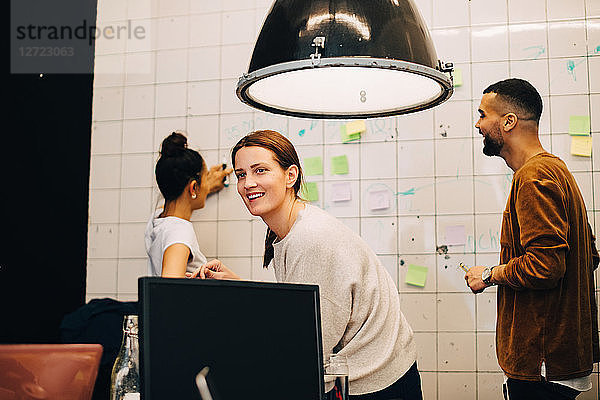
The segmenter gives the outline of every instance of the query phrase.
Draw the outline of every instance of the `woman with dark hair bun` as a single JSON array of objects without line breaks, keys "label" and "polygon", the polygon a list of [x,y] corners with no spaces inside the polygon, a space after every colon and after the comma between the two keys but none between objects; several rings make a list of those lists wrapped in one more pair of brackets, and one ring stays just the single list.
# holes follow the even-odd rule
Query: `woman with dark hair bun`
[{"label": "woman with dark hair bun", "polygon": [[216,165],[207,170],[204,160],[199,153],[187,147],[187,139],[182,133],[174,132],[163,140],[155,170],[157,184],[165,200],[164,208],[156,211],[149,221],[145,233],[145,246],[149,259],[148,264],[149,274],[155,276],[183,278],[186,272],[193,271],[206,262],[206,258],[199,249],[196,236],[190,220],[193,211],[204,207],[207,195],[221,190],[224,186],[223,179],[233,171],[231,167],[224,169],[222,165]]},{"label": "woman with dark hair bun", "polygon": [[[348,361],[350,399],[386,400],[393,399],[422,400],[420,377],[416,362],[416,347],[412,330],[400,309],[398,291],[392,279],[375,254],[365,241],[344,224],[323,210],[301,199],[302,172],[298,156],[291,142],[282,135],[274,131],[263,130],[250,133],[239,141],[232,150],[232,160],[237,178],[237,190],[250,213],[261,218],[267,226],[263,267],[273,267],[278,282],[315,284],[319,286],[324,357],[333,352],[346,356]],[[213,260],[200,267],[191,277],[218,279],[241,279],[218,260]],[[334,398],[333,382],[325,382],[329,398]]]}]

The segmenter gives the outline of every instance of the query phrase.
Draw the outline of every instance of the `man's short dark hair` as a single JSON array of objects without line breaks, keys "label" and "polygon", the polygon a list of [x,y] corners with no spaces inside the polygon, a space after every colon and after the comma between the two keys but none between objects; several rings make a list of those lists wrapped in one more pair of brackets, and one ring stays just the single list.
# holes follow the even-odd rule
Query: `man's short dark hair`
[{"label": "man's short dark hair", "polygon": [[525,80],[516,78],[511,78],[494,83],[487,87],[483,92],[484,94],[489,93],[496,93],[500,99],[512,108],[509,112],[515,112],[519,118],[527,120],[533,120],[539,123],[543,107],[541,96],[534,86]]}]

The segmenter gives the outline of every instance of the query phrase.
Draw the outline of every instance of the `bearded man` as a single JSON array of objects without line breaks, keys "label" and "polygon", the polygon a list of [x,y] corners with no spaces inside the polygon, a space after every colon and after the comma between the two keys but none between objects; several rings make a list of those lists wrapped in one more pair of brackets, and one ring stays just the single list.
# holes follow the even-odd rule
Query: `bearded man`
[{"label": "bearded man", "polygon": [[464,278],[473,293],[478,293],[493,285],[498,285],[497,300],[496,350],[499,364],[505,375],[503,390],[505,399],[575,399],[581,392],[592,389],[591,378],[593,363],[599,361],[597,309],[595,298],[594,270],[598,267],[599,258],[583,198],[574,178],[562,160],[544,150],[539,140],[538,131],[542,107],[542,100],[537,90],[527,81],[520,79],[507,79],[491,85],[485,89],[479,108],[480,118],[475,126],[483,137],[484,155],[501,157],[514,172],[511,190],[502,218],[500,264],[495,266],[476,266],[469,269]]}]

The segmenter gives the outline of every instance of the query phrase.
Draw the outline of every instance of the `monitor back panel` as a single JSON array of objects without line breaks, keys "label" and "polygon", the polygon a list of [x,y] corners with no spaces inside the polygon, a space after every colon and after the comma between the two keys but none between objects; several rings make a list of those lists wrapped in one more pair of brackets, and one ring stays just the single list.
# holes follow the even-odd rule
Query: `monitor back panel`
[{"label": "monitor back panel", "polygon": [[195,381],[197,373],[207,365],[210,369],[209,378],[215,400],[261,399],[318,400],[323,392],[321,331],[318,287],[314,285],[280,284],[274,283],[151,278],[139,278],[141,311],[140,327],[142,398],[146,400],[173,399],[201,399]]}]

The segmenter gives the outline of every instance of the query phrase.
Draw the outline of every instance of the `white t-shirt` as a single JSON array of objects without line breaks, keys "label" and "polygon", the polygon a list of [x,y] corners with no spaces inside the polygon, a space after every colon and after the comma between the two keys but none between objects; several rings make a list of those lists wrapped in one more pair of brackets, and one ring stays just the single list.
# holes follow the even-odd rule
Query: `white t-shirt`
[{"label": "white t-shirt", "polygon": [[148,274],[151,276],[156,276],[160,277],[162,273],[162,264],[164,251],[173,244],[178,243],[186,245],[190,250],[190,257],[186,268],[187,272],[192,272],[208,261],[199,248],[196,235],[191,222],[177,217],[170,216],[162,218],[158,218],[163,209],[158,209],[148,222],[145,233],[145,245],[148,256]]},{"label": "white t-shirt", "polygon": [[[592,385],[591,374],[583,377],[566,380],[558,381],[549,381],[552,383],[560,384],[582,392],[592,390]],[[541,376],[546,377],[546,371],[545,364],[546,363],[542,362],[541,371]],[[508,377],[504,374],[504,383],[507,384]]]}]

